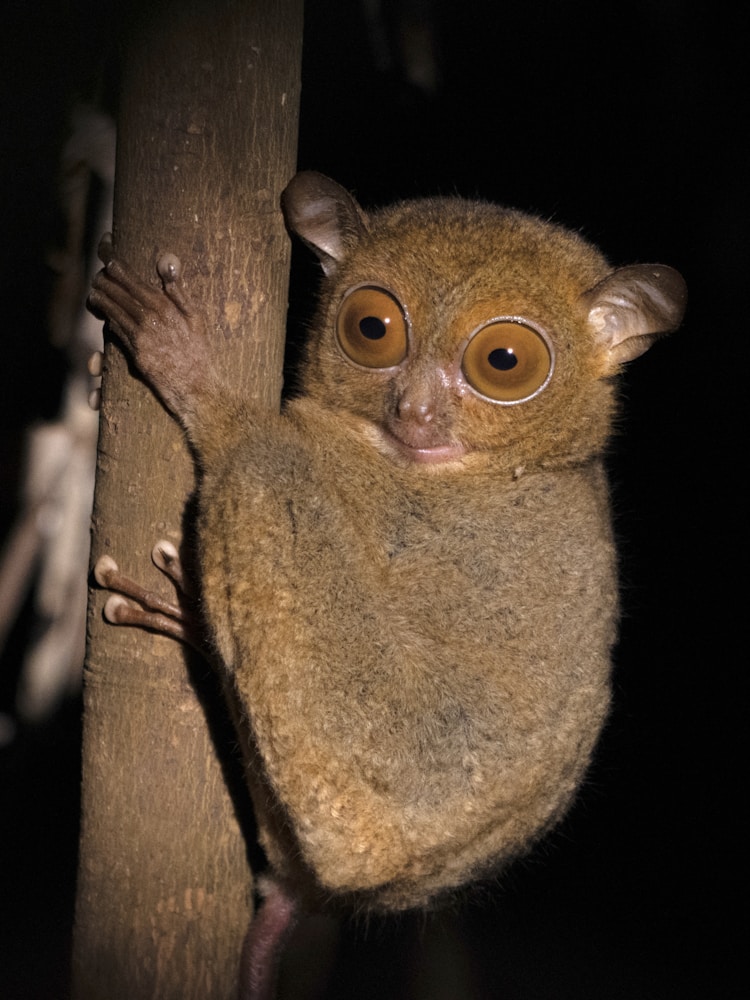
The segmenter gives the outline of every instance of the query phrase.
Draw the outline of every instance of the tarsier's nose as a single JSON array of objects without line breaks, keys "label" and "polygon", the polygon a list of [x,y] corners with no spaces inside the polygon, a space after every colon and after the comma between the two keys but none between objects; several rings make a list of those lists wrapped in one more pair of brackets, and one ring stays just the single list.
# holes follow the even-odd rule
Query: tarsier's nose
[{"label": "tarsier's nose", "polygon": [[398,415],[401,420],[423,425],[430,423],[433,419],[435,411],[434,397],[427,387],[421,386],[413,386],[406,389],[402,395],[397,405]]},{"label": "tarsier's nose", "polygon": [[396,413],[398,420],[415,428],[425,428],[431,424],[441,423],[444,419],[447,409],[446,388],[447,378],[441,367],[432,363],[415,364],[409,369],[405,381],[401,385],[396,407]]}]

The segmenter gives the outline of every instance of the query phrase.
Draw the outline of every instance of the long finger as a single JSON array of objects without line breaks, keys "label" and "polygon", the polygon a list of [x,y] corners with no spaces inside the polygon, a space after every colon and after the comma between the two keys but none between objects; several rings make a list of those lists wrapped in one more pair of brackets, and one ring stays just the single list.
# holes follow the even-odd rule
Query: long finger
[{"label": "long finger", "polygon": [[100,284],[108,280],[121,288],[143,307],[158,310],[163,301],[161,289],[157,289],[142,279],[129,267],[116,257],[109,260],[102,271],[98,272],[95,281],[101,279]]},{"label": "long finger", "polygon": [[182,265],[180,260],[174,253],[166,253],[161,256],[157,262],[157,271],[162,279],[164,291],[184,316],[188,319],[194,315],[194,309],[191,301],[184,288],[182,281]]},{"label": "long finger", "polygon": [[159,594],[142,586],[120,572],[118,565],[110,556],[104,555],[99,558],[94,568],[94,576],[97,583],[101,586],[137,601],[150,611],[159,612],[181,622],[185,618],[180,607],[164,598]]},{"label": "long finger", "polygon": [[[129,308],[123,307],[106,290],[93,286],[86,301],[90,310],[99,316],[103,316],[115,333],[132,343],[136,335],[139,324],[139,315],[134,312],[134,303],[129,299]],[[140,318],[144,314],[140,308]]]},{"label": "long finger", "polygon": [[111,624],[132,626],[149,629],[172,637],[193,646],[194,640],[190,632],[182,622],[162,613],[145,610],[132,605],[121,594],[113,594],[106,600],[104,608],[104,616]]}]

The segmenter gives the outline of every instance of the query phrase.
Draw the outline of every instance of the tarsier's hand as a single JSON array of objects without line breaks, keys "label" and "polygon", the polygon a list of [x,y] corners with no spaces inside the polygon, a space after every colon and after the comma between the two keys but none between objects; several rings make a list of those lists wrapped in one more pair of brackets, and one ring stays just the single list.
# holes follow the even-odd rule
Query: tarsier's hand
[{"label": "tarsier's hand", "polygon": [[136,276],[128,266],[113,254],[111,238],[105,235],[99,246],[99,256],[105,266],[95,277],[88,301],[90,309],[107,320],[112,330],[124,344],[139,370],[170,410],[178,417],[184,419],[189,416],[193,401],[200,393],[210,367],[210,355],[203,317],[198,313],[183,286],[180,260],[174,254],[164,254],[158,259],[157,270],[162,280],[162,289],[155,288]]}]

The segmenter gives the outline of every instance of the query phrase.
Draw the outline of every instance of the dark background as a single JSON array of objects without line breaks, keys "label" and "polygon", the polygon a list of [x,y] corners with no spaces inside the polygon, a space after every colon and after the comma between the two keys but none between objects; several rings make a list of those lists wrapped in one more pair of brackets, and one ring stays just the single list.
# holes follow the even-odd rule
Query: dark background
[{"label": "dark background", "polygon": [[[404,196],[455,192],[513,204],[580,229],[617,263],[668,262],[685,275],[691,295],[685,326],[630,367],[623,386],[628,408],[610,457],[622,558],[625,612],[616,657],[614,710],[588,781],[569,817],[531,857],[440,920],[418,918],[356,926],[343,939],[329,996],[611,1000],[734,998],[745,994],[747,934],[740,840],[747,806],[740,771],[745,716],[744,563],[747,343],[743,294],[746,238],[745,85],[740,69],[746,57],[736,5],[685,0],[638,0],[622,3],[461,0],[383,2],[377,21],[368,20],[366,3],[309,0],[306,29],[299,167],[321,169],[352,189],[365,206]],[[2,122],[2,336],[0,362],[0,530],[4,535],[16,510],[23,429],[34,419],[55,414],[63,372],[61,357],[47,345],[45,311],[51,280],[44,256],[61,236],[55,172],[73,99],[98,92],[114,108],[118,58],[109,5],[45,1],[4,7]],[[0,754],[0,997],[33,999],[65,996],[77,839],[79,703],[74,699],[46,726],[24,729]],[[429,27],[437,75],[427,90],[409,81],[415,58],[403,56],[404,20],[411,15]],[[0,709],[11,713],[26,619],[14,631],[0,669]],[[299,261],[292,297],[292,321],[305,314],[311,268]]]}]

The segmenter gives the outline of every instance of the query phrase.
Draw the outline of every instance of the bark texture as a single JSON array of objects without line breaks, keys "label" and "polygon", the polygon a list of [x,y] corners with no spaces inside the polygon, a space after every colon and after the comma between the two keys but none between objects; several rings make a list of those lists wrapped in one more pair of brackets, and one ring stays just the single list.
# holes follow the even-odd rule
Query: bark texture
[{"label": "bark texture", "polygon": [[[157,257],[169,250],[179,255],[191,295],[203,302],[228,385],[240,383],[266,406],[279,406],[287,292],[289,243],[279,211],[279,194],[295,170],[303,0],[222,0],[210,3],[167,3],[132,26],[119,120],[114,229],[114,249],[155,285]],[[249,920],[251,879],[246,848],[224,772],[225,747],[212,735],[205,696],[198,694],[209,667],[189,662],[185,649],[170,639],[102,622],[103,593],[91,592],[85,694],[82,833],[74,953],[75,1000],[227,999],[235,994],[242,940]],[[150,549],[161,536],[181,545],[186,532],[185,504],[194,486],[193,466],[179,429],[144,385],[132,378],[118,345],[107,343],[91,559],[108,552],[129,575],[170,596],[170,584],[151,566]]]}]

